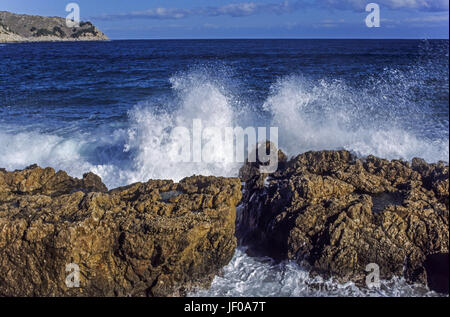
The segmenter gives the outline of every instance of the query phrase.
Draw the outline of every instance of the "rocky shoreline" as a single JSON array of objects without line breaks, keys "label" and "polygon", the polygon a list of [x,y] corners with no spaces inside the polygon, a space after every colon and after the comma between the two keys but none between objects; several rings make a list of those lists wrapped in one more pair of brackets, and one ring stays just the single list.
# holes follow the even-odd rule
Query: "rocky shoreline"
[{"label": "rocky shoreline", "polygon": [[[289,159],[279,150],[279,170],[273,174],[260,174],[258,163],[247,163],[240,169],[240,178],[193,176],[176,183],[169,180],[151,180],[111,190],[107,189],[98,176],[88,172],[82,179],[70,177],[65,172],[36,166],[12,173],[0,168],[0,296],[183,296],[192,289],[209,287],[212,280],[231,259],[238,242],[249,247],[249,254],[267,255],[277,260],[291,260],[309,268],[311,273],[334,278],[340,282],[352,281],[365,288],[366,266],[372,262],[379,266],[381,280],[401,276],[411,283],[421,283],[441,293],[448,293],[449,203],[449,169],[445,163],[428,164],[420,159],[413,159],[411,163],[397,160],[390,161],[370,156],[360,160],[347,151],[322,151],[305,153]],[[70,263],[78,265],[80,272],[80,287],[68,287],[66,267]],[[236,208],[239,203],[242,209],[236,217]]]},{"label": "rocky shoreline", "polygon": [[[82,180],[70,177],[64,172],[32,166],[25,170],[12,172],[0,171],[0,296],[181,296],[194,287],[207,287],[217,273],[231,260],[236,246],[235,229],[235,207],[241,198],[241,184],[239,179],[197,176],[184,179],[179,184],[166,180],[152,180],[108,191],[98,176],[90,173],[84,175]],[[67,265],[78,265],[80,276],[79,287],[67,287]]]}]

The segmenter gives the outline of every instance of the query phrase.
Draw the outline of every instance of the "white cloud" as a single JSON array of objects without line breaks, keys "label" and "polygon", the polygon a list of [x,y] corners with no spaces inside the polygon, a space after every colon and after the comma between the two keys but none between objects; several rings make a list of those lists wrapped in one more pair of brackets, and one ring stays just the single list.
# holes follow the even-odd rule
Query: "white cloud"
[{"label": "white cloud", "polygon": [[449,11],[449,4],[448,0],[374,0],[370,1],[364,0],[319,0],[324,6],[337,9],[341,9],[364,10],[366,5],[371,2],[373,2],[390,9],[394,10],[407,9],[411,9],[423,11]]},{"label": "white cloud", "polygon": [[222,6],[212,7],[203,7],[190,9],[174,8],[158,8],[141,11],[119,14],[106,14],[95,17],[97,19],[109,20],[110,19],[131,19],[135,18],[152,19],[179,19],[191,16],[220,16],[222,15],[234,17],[241,17],[265,13],[280,14],[290,13],[299,9],[303,3],[303,1],[287,1],[275,3],[269,3],[247,2],[227,4]]},{"label": "white cloud", "polygon": [[448,22],[449,20],[449,16],[447,15],[445,16],[429,16],[413,18],[406,19],[403,21],[408,22]]},{"label": "white cloud", "polygon": [[106,14],[95,17],[95,19],[105,20],[116,19],[134,19],[138,18],[145,19],[180,19],[192,16],[221,16],[242,17],[260,14],[283,14],[292,13],[307,8],[330,8],[340,10],[351,10],[364,11],[367,4],[371,2],[378,3],[381,7],[385,7],[394,10],[399,10],[406,9],[424,11],[448,11],[449,7],[448,0],[349,0],[319,0],[315,1],[307,0],[285,0],[285,1],[274,3],[248,2],[234,3],[213,7],[202,7],[190,9],[178,8],[156,8],[143,11],[138,11],[120,14]]}]

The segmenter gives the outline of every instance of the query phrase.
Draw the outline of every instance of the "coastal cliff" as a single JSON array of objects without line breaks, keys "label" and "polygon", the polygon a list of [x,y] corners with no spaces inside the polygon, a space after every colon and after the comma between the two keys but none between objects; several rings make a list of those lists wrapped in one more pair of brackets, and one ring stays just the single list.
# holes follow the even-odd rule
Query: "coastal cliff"
[{"label": "coastal cliff", "polygon": [[79,27],[70,28],[66,26],[66,19],[59,17],[48,17],[17,14],[4,11],[0,11],[0,43],[25,42],[41,42],[64,41],[102,41],[109,40],[108,37],[90,22],[81,22]]}]

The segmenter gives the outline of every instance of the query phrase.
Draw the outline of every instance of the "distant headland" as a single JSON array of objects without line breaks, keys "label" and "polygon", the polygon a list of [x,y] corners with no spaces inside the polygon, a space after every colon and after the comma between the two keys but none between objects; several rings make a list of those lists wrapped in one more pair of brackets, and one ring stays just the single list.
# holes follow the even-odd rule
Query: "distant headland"
[{"label": "distant headland", "polygon": [[50,17],[16,14],[5,11],[0,11],[0,43],[21,42],[42,42],[65,41],[105,41],[110,39],[106,35],[90,22],[81,22],[78,27],[67,27],[65,19],[60,17]]}]

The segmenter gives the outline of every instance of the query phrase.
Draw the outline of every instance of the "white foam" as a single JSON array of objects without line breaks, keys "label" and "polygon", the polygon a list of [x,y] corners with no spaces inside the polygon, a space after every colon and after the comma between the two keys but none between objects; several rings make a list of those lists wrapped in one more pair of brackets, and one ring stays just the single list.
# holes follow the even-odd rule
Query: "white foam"
[{"label": "white foam", "polygon": [[[430,162],[435,162],[439,160],[447,161],[449,153],[448,134],[440,140],[432,140],[424,136],[420,137],[398,117],[413,117],[415,109],[415,104],[406,109],[400,106],[407,101],[401,99],[389,100],[384,95],[384,90],[380,88],[379,95],[370,94],[364,90],[358,91],[353,90],[340,81],[310,81],[298,76],[290,76],[280,79],[272,88],[272,93],[264,104],[264,109],[272,114],[272,125],[279,127],[280,147],[290,155],[294,155],[311,150],[336,149],[346,149],[352,151],[361,156],[374,155],[389,159],[401,159],[410,160],[415,157],[421,157]],[[421,122],[409,122],[408,124],[417,124],[417,130]],[[401,109],[395,108],[398,102]]]},{"label": "white foam", "polygon": [[292,262],[276,263],[268,258],[257,258],[246,256],[244,248],[238,248],[231,262],[225,267],[223,276],[216,276],[209,290],[199,290],[192,292],[188,296],[221,297],[298,297],[349,296],[353,297],[362,296],[378,297],[389,296],[403,297],[408,296],[443,296],[435,292],[429,291],[426,287],[416,284],[408,284],[403,278],[395,278],[381,281],[381,286],[377,289],[360,288],[351,282],[343,284],[336,283],[331,279],[326,280],[318,276],[312,277],[307,270]]},{"label": "white foam", "polygon": [[92,166],[86,163],[80,154],[81,144],[76,142],[72,139],[66,139],[53,135],[41,134],[37,132],[33,132],[13,134],[0,132],[0,166],[10,170],[17,168],[22,168],[28,165],[36,163],[43,166],[53,165],[62,168],[66,168],[71,172],[77,174],[76,170],[89,170]]},{"label": "white foam", "polygon": [[[149,178],[170,178],[176,180],[195,174],[223,176],[236,176],[241,164],[219,163],[188,163],[172,162],[168,159],[176,144],[170,138],[170,133],[175,126],[184,126],[192,130],[193,119],[201,119],[204,126],[213,126],[221,128],[238,125],[244,122],[253,126],[277,126],[280,132],[279,141],[280,147],[290,155],[294,155],[310,150],[337,149],[347,149],[363,156],[371,154],[390,159],[403,159],[410,160],[414,157],[421,157],[430,162],[448,159],[448,135],[441,140],[431,140],[423,136],[419,137],[414,131],[404,126],[400,116],[414,117],[417,106],[404,107],[409,102],[405,96],[396,93],[395,98],[384,98],[385,91],[391,83],[383,83],[377,91],[354,90],[341,81],[312,80],[296,76],[283,77],[274,85],[263,106],[264,110],[269,112],[271,117],[270,121],[260,122],[249,110],[253,106],[242,102],[235,106],[235,100],[239,100],[239,92],[233,92],[227,89],[226,81],[220,81],[213,75],[203,70],[197,70],[176,76],[171,79],[174,96],[164,101],[163,110],[158,112],[153,102],[142,103],[129,112],[130,126],[126,149],[135,153],[127,181],[145,180]],[[213,154],[219,157],[226,157],[226,148],[220,148]]]},{"label": "white foam", "polygon": [[[113,161],[109,164],[94,164],[90,162],[91,156],[86,156],[87,150],[97,143],[101,142],[100,138],[95,137],[91,139],[84,135],[75,135],[71,138],[36,132],[21,132],[16,134],[0,132],[0,166],[9,170],[22,169],[32,164],[37,164],[43,167],[51,167],[57,170],[63,170],[68,172],[72,176],[80,178],[86,172],[91,171],[101,176],[106,184],[116,186],[123,184],[127,177],[121,177],[122,172],[118,166],[114,165]],[[93,151],[90,155],[95,154],[95,145]]]},{"label": "white foam", "polygon": [[[225,176],[237,176],[241,163],[192,163],[172,162],[169,158],[178,145],[170,137],[171,130],[177,126],[184,126],[192,130],[192,120],[201,118],[203,126],[230,127],[244,124],[255,126],[277,126],[279,130],[279,146],[291,156],[310,150],[337,149],[348,149],[363,157],[370,154],[390,159],[403,159],[410,160],[414,157],[423,157],[427,162],[447,161],[449,153],[448,132],[436,125],[441,138],[429,139],[420,128],[431,123],[421,121],[423,106],[412,103],[409,93],[412,84],[405,85],[406,78],[397,72],[388,71],[385,77],[394,76],[402,84],[395,88],[395,81],[377,82],[374,87],[355,89],[338,80],[315,80],[297,76],[283,77],[274,83],[263,105],[269,118],[261,120],[261,116],[252,113],[251,109],[262,108],[257,105],[246,103],[240,97],[239,87],[230,89],[225,75],[221,77],[202,68],[171,77],[172,91],[166,98],[142,102],[129,111],[128,128],[115,130],[101,128],[89,133],[80,131],[62,136],[38,132],[24,132],[22,125],[8,128],[9,132],[0,132],[0,166],[9,169],[19,169],[35,163],[68,171],[71,175],[79,177],[86,172],[91,171],[100,175],[109,188],[125,185],[134,182],[160,178],[177,180],[195,174]],[[218,147],[212,154],[218,157],[226,157],[228,149]]]},{"label": "white foam", "polygon": [[[215,163],[194,163],[192,157],[190,162],[180,162],[171,160],[174,151],[178,150],[177,140],[171,139],[171,133],[175,127],[186,127],[190,132],[190,137],[193,137],[192,130],[193,120],[200,119],[203,127],[217,127],[222,129],[226,127],[234,127],[235,115],[225,89],[201,72],[193,72],[173,77],[171,81],[175,96],[164,108],[162,112],[155,113],[153,103],[145,103],[137,106],[129,112],[131,126],[128,132],[129,137],[126,146],[126,151],[133,151],[135,155],[133,162],[133,171],[129,180],[134,181],[152,178],[168,178],[177,181],[184,177],[196,174],[207,175],[235,176],[240,164],[223,162],[220,158],[226,158],[226,147],[215,147]],[[173,107],[176,110],[168,110]]]}]

